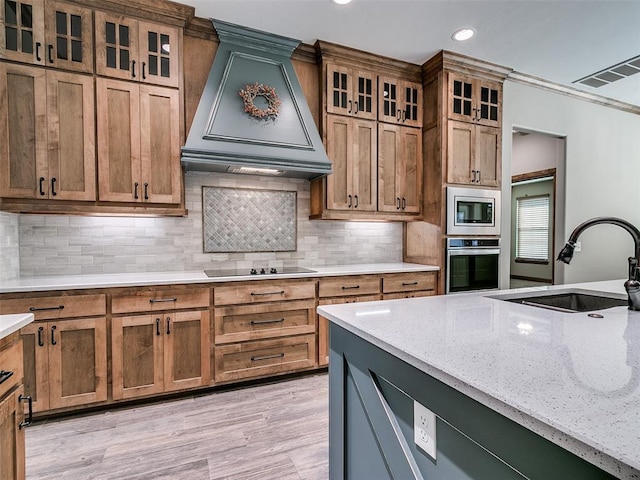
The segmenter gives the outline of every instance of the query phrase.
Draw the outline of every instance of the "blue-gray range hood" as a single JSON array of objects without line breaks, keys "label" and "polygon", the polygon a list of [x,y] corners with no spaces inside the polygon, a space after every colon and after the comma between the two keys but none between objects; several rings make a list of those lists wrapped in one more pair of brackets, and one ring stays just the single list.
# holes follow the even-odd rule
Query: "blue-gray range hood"
[{"label": "blue-gray range hood", "polygon": [[[272,174],[310,179],[331,173],[331,166],[291,61],[291,54],[300,42],[295,40],[212,19],[220,43],[185,145],[182,149],[182,162],[187,170],[238,173]],[[238,92],[255,83],[272,87],[281,103],[276,117],[261,119],[245,112],[243,99]],[[258,97],[254,103],[260,110],[265,108],[264,98]]]}]

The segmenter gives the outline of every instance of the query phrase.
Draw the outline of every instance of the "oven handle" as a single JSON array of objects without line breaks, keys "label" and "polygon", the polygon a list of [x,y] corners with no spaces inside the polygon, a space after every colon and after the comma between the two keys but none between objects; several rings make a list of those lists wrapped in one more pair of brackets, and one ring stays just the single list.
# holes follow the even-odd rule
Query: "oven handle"
[{"label": "oven handle", "polygon": [[450,256],[476,255],[497,255],[501,254],[500,249],[486,248],[488,249],[474,249],[462,248],[460,249],[448,249],[446,253]]}]

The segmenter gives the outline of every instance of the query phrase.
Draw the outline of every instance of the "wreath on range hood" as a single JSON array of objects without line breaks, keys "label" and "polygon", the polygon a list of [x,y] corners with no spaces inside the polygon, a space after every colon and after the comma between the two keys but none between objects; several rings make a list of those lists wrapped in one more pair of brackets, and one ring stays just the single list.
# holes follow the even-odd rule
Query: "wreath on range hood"
[{"label": "wreath on range hood", "polygon": [[[265,120],[274,119],[278,116],[281,103],[274,88],[264,84],[261,84],[257,83],[246,85],[238,94],[242,97],[244,104],[244,111],[255,118]],[[260,108],[254,104],[254,100],[258,97],[262,97],[267,103],[266,108]]]}]

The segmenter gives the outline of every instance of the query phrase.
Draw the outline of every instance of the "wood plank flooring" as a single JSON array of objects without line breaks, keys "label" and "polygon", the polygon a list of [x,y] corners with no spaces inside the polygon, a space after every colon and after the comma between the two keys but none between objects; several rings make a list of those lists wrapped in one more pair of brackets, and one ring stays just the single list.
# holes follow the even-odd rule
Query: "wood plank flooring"
[{"label": "wood plank flooring", "polygon": [[26,480],[247,480],[328,480],[328,375],[324,373],[308,376],[229,391],[197,395],[174,400],[37,423],[26,430]]}]

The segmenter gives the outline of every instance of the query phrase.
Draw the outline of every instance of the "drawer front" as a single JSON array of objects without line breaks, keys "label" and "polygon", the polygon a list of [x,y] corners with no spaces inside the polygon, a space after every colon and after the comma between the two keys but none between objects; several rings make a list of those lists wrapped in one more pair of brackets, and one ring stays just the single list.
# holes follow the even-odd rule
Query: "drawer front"
[{"label": "drawer front", "polygon": [[316,354],[315,345],[315,335],[300,335],[281,339],[241,343],[215,347],[215,382],[220,383],[286,373],[314,367]]},{"label": "drawer front", "polygon": [[335,298],[323,298],[319,300],[318,305],[330,305],[350,303],[355,303],[373,301],[382,300],[384,296],[380,295],[366,295],[362,296],[358,296]]},{"label": "drawer front", "polygon": [[295,335],[315,332],[315,300],[304,300],[280,303],[221,307],[215,309],[215,343],[220,344]]},{"label": "drawer front", "polygon": [[406,292],[410,291],[431,290],[435,290],[436,286],[436,274],[433,272],[418,272],[414,273],[409,273],[391,274],[383,276],[383,293]]},{"label": "drawer front", "polygon": [[237,285],[217,287],[214,288],[214,304],[217,306],[224,305],[245,304],[282,301],[286,300],[309,299],[315,298],[315,281],[289,282],[273,282],[263,281],[249,284],[241,283]]},{"label": "drawer front", "polygon": [[112,313],[117,314],[123,313],[153,311],[162,311],[192,308],[208,308],[210,301],[209,288],[171,289],[164,289],[142,290],[132,294],[122,295],[114,295],[112,299]]},{"label": "drawer front", "polygon": [[95,295],[80,295],[37,297],[18,299],[8,299],[0,300],[0,313],[4,314],[23,313],[33,313],[36,320],[46,320],[53,319],[105,315],[106,313],[106,298],[104,294],[97,294]]},{"label": "drawer front", "polygon": [[325,297],[352,296],[359,296],[376,294],[380,293],[380,276],[366,275],[368,276],[350,276],[327,278],[321,278],[319,281],[319,297]]},{"label": "drawer front", "polygon": [[399,299],[412,298],[432,296],[435,295],[435,290],[430,290],[426,291],[404,292],[400,292],[385,294],[383,295],[383,299],[386,300]]},{"label": "drawer front", "polygon": [[0,399],[17,385],[23,383],[23,349],[21,337],[17,333],[12,336],[12,340],[10,344],[0,350]]}]

